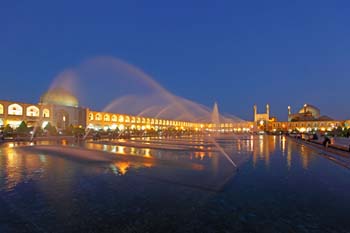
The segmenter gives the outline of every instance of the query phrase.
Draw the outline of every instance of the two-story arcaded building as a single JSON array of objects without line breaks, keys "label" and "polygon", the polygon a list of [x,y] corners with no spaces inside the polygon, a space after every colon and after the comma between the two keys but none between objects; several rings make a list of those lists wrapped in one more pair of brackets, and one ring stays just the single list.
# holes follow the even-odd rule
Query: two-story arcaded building
[{"label": "two-story arcaded building", "polygon": [[44,94],[40,99],[39,104],[32,104],[12,101],[0,100],[0,126],[9,125],[14,128],[18,127],[22,121],[26,122],[28,126],[36,127],[37,126],[45,127],[48,122],[60,129],[64,129],[70,125],[85,127],[86,125],[86,109],[78,107],[78,100],[73,95],[62,89],[54,89]]},{"label": "two-story arcaded building", "polygon": [[205,130],[208,131],[220,129],[223,132],[248,132],[252,127],[252,122],[243,121],[239,122],[222,121],[219,126],[215,125],[211,122],[202,122],[180,121],[172,119],[164,119],[141,116],[135,116],[122,113],[93,111],[88,108],[80,107],[77,98],[67,91],[61,88],[54,88],[42,95],[38,104],[33,104],[10,101],[0,100],[0,128],[9,125],[14,128],[18,127],[22,121],[26,122],[28,126],[38,126],[45,127],[48,122],[60,130],[66,129],[68,126],[72,125],[76,127],[89,128],[97,130],[105,130],[109,129],[114,130],[118,128],[120,130],[128,129],[147,130],[152,129],[156,130],[170,128],[181,130],[189,129],[199,131]]}]

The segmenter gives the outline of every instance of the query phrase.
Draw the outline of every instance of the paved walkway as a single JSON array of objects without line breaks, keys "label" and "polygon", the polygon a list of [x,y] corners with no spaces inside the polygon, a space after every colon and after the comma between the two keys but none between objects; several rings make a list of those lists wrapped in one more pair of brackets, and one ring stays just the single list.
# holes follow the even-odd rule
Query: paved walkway
[{"label": "paved walkway", "polygon": [[[328,146],[338,149],[348,151],[350,151],[350,138],[338,137],[333,137],[335,138],[331,138],[331,144]],[[324,140],[324,137],[321,137],[317,140],[315,140],[313,141],[319,144],[322,144]]]}]

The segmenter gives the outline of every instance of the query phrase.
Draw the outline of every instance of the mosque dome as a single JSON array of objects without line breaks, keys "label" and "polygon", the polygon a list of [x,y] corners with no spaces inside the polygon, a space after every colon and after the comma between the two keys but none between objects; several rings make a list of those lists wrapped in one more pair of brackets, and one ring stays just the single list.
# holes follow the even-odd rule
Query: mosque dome
[{"label": "mosque dome", "polygon": [[320,110],[316,107],[312,105],[308,104],[305,104],[299,111],[300,114],[313,114],[311,115],[315,118],[319,118],[320,116]]},{"label": "mosque dome", "polygon": [[73,94],[66,90],[62,88],[56,88],[52,89],[43,94],[40,99],[40,103],[47,104],[51,104],[65,106],[74,107],[78,107],[79,103],[78,104],[78,100]]}]

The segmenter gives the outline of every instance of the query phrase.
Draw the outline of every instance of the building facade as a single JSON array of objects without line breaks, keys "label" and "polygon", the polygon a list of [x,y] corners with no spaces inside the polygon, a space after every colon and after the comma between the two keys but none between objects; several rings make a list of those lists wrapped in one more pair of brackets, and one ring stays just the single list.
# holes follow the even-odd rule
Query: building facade
[{"label": "building facade", "polygon": [[269,132],[290,132],[294,131],[303,132],[311,132],[320,131],[322,132],[331,131],[338,127],[345,128],[350,128],[350,120],[335,120],[327,116],[322,116],[321,112],[318,108],[314,106],[309,104],[305,104],[297,113],[292,113],[290,105],[288,108],[288,121],[279,121],[274,117],[270,117],[269,106],[267,104],[267,113],[263,114],[257,114],[257,108],[254,104],[254,124],[257,130],[261,130]]},{"label": "building facade", "polygon": [[[75,127],[87,128],[97,130],[117,130],[115,129],[123,130],[127,129],[132,130],[159,130],[171,128],[177,130],[213,131],[217,130],[217,125],[210,122],[201,122],[181,121],[170,119],[164,119],[140,116],[135,116],[121,113],[109,112],[103,112],[91,110],[87,108],[80,107],[78,100],[75,96],[63,89],[53,89],[42,95],[38,104],[33,104],[10,101],[0,100],[0,128],[9,125],[13,128],[17,128],[23,120],[30,127],[44,127],[49,123],[54,126],[59,130],[63,130],[71,125]],[[252,128],[252,122],[241,121],[243,122],[220,122],[219,130],[222,132],[249,132]]]}]

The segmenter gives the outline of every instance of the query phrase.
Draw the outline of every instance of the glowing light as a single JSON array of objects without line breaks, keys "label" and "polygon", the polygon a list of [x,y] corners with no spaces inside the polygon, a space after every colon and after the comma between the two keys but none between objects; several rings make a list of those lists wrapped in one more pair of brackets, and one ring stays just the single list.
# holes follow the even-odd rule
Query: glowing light
[{"label": "glowing light", "polygon": [[29,106],[28,108],[27,106],[26,115],[28,116],[35,117],[39,117],[40,113],[39,115],[39,108],[35,106]]},{"label": "glowing light", "polygon": [[22,106],[21,106],[18,104],[12,104],[8,106],[8,114],[11,115],[21,115],[23,114],[23,110]]},{"label": "glowing light", "polygon": [[115,164],[115,165],[117,168],[120,175],[125,175],[127,172],[130,166],[129,162],[118,162],[116,163]]},{"label": "glowing light", "polygon": [[17,128],[21,123],[21,121],[16,121],[8,120],[7,123],[8,124],[13,128]]},{"label": "glowing light", "polygon": [[118,146],[118,151],[117,149],[118,152],[117,153],[121,154],[125,154],[125,150],[124,152],[125,148],[124,146]]},{"label": "glowing light", "polygon": [[48,124],[50,122],[46,121],[43,121],[42,126],[42,128],[45,128]]},{"label": "glowing light", "polygon": [[150,154],[150,149],[148,148],[145,149],[145,153],[144,157],[152,157],[151,152]]}]

